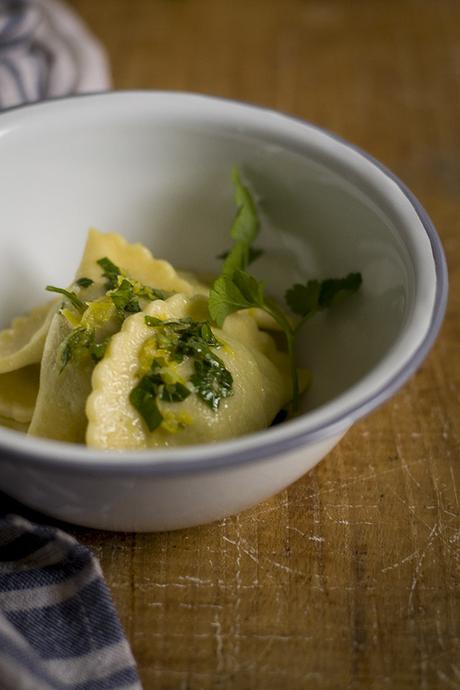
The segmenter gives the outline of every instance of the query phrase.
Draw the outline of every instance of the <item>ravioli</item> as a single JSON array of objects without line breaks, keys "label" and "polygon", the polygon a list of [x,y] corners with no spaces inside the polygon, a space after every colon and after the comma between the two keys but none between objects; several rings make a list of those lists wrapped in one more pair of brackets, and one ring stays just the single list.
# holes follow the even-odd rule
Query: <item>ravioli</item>
[{"label": "ravioli", "polygon": [[86,277],[96,282],[101,282],[101,268],[97,262],[102,257],[107,257],[115,264],[121,267],[126,274],[140,283],[167,291],[189,294],[194,293],[194,287],[185,279],[181,278],[171,264],[165,260],[155,259],[151,252],[140,243],[129,244],[121,235],[114,233],[102,233],[93,228],[88,231],[88,236],[82,259],[76,274],[76,278]]},{"label": "ravioli", "polygon": [[[63,345],[75,329],[85,322],[85,317],[71,311],[71,304],[65,304],[65,311],[56,313],[49,328],[41,365],[41,385],[28,434],[67,442],[84,443],[87,423],[85,412],[86,400],[91,391],[91,377],[95,362],[88,355],[64,366],[60,357]],[[106,256],[114,264],[119,264],[124,274],[137,283],[168,291],[179,291],[191,295],[196,288],[179,276],[169,262],[155,259],[147,249],[139,244],[130,244],[120,235],[110,233],[106,234],[90,229],[82,260],[71,288],[76,296],[91,305],[98,299],[110,302],[110,298],[104,298],[105,290],[101,266],[96,262]],[[95,339],[99,342],[113,335],[120,327],[122,322],[113,306],[108,322],[98,323],[95,329]],[[95,282],[88,288],[82,288],[76,283],[81,278],[86,278]],[[91,318],[93,328],[98,319]]]},{"label": "ravioli", "polygon": [[39,363],[42,355],[47,332],[55,309],[56,300],[36,307],[29,312],[14,319],[9,328],[0,331],[0,374],[11,372],[29,365]]},{"label": "ravioli", "polygon": [[[212,332],[222,345],[217,352],[233,378],[233,393],[221,401],[218,410],[213,410],[193,393],[181,402],[161,402],[161,411],[166,422],[153,432],[149,431],[143,419],[130,401],[130,394],[138,381],[139,359],[143,346],[152,336],[152,327],[146,324],[146,315],[162,321],[209,318],[206,299],[202,296],[188,297],[184,295],[175,295],[167,300],[151,302],[145,310],[126,319],[120,332],[113,337],[105,356],[94,369],[92,380],[92,391],[85,406],[88,419],[86,438],[87,446],[103,449],[136,449],[196,444],[222,440],[266,428],[279,410],[289,400],[291,393],[287,356],[278,352],[274,358],[274,346],[266,334],[262,334],[249,316],[244,314],[234,314],[227,319],[222,329],[212,327]],[[190,373],[190,361],[186,359],[177,366],[176,374],[184,381]]]},{"label": "ravioli", "polygon": [[0,374],[0,417],[26,425],[31,420],[39,387],[39,366],[35,364],[8,373]]},{"label": "ravioli", "polygon": [[28,433],[35,436],[76,443],[83,443],[86,429],[85,402],[91,390],[91,374],[94,366],[90,358],[82,358],[76,365],[63,368],[59,356],[61,345],[72,330],[65,318],[58,312],[53,319],[47,337],[41,365],[41,383]]}]

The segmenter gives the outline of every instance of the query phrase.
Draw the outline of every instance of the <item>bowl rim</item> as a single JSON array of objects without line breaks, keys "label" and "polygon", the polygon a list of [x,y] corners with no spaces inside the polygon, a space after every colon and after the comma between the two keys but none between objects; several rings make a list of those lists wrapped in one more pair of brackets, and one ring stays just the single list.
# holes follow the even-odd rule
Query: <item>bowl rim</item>
[{"label": "bowl rim", "polygon": [[[264,115],[275,116],[289,123],[296,123],[322,135],[352,151],[372,164],[380,173],[393,182],[411,206],[425,231],[431,248],[436,282],[430,322],[423,337],[411,355],[402,361],[391,377],[375,390],[371,390],[365,398],[317,424],[314,428],[305,430],[295,428],[292,433],[277,439],[272,438],[273,430],[268,429],[252,434],[221,442],[163,449],[128,451],[102,451],[68,443],[29,437],[20,432],[0,429],[7,434],[7,443],[0,438],[0,449],[9,455],[33,463],[35,467],[44,466],[66,472],[73,472],[77,469],[86,473],[139,474],[171,475],[214,470],[270,459],[299,449],[304,446],[340,436],[357,420],[368,414],[399,390],[420,365],[433,345],[444,319],[448,292],[448,275],[445,254],[438,234],[426,210],[411,190],[386,166],[366,151],[331,131],[299,117],[267,107],[239,100],[191,92],[159,90],[118,90],[114,91],[79,94],[49,99],[44,101],[10,107],[0,112],[0,126],[3,117],[14,111],[29,111],[33,109],[47,109],[56,103],[117,98],[179,98],[237,107]],[[286,429],[301,422],[298,418],[282,425]],[[331,401],[317,409],[328,408]]]}]

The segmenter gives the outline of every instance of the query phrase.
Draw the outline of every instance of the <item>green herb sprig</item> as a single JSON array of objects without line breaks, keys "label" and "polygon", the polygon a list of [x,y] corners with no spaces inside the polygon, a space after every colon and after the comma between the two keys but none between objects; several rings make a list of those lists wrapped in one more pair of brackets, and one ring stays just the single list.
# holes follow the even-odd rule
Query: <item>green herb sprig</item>
[{"label": "green herb sprig", "polygon": [[238,209],[230,233],[234,240],[234,244],[223,264],[221,276],[214,282],[209,294],[209,313],[218,327],[222,327],[227,316],[239,310],[256,307],[270,315],[279,326],[285,335],[290,363],[292,386],[292,408],[294,412],[298,409],[300,393],[298,373],[295,358],[295,337],[304,323],[319,312],[332,306],[358,290],[362,282],[361,273],[351,273],[344,278],[319,281],[309,281],[305,284],[295,284],[285,292],[285,301],[293,313],[301,317],[299,321],[293,325],[292,320],[275,300],[266,295],[264,283],[256,279],[246,271],[249,261],[251,246],[259,231],[260,225],[257,215],[257,210],[248,188],[242,184],[238,171],[234,169],[232,177],[235,188],[235,199]]}]

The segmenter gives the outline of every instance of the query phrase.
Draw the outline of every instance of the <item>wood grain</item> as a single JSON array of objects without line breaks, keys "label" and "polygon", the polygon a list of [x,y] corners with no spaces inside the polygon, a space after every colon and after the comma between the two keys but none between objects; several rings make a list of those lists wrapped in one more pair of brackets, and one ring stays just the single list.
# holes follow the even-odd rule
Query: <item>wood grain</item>
[{"label": "wood grain", "polygon": [[74,5],[108,49],[116,87],[191,90],[254,102],[290,112],[328,128],[368,150],[395,171],[419,196],[437,225],[447,253],[451,284],[450,300],[443,332],[427,361],[397,397],[355,427],[319,467],[277,497],[241,515],[200,528],[168,534],[125,535],[73,529],[79,539],[93,547],[99,557],[137,659],[146,690],[253,690],[411,689],[460,688],[460,507],[459,503],[460,335],[460,5],[457,0],[100,0],[72,0]]}]

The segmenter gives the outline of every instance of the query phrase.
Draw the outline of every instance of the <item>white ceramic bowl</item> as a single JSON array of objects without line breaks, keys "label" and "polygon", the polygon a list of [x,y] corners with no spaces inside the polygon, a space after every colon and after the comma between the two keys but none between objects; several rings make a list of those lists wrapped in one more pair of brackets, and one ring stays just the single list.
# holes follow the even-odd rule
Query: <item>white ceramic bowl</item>
[{"label": "white ceramic bowl", "polygon": [[280,292],[296,280],[341,276],[350,271],[362,271],[364,284],[360,293],[333,311],[309,323],[299,350],[300,359],[313,370],[314,382],[304,401],[304,411],[298,418],[265,431],[222,443],[160,451],[101,453],[78,446],[45,441],[0,428],[0,488],[30,506],[67,521],[105,529],[142,531],[172,529],[211,521],[246,508],[286,487],[316,464],[335,445],[354,422],[393,394],[417,368],[432,344],[442,321],[447,296],[447,273],[441,245],[432,224],[416,199],[390,172],[358,149],[307,123],[263,109],[224,100],[180,93],[126,92],[70,98],[16,109],[0,115],[0,327],[5,327],[14,315],[43,300],[45,284],[66,285],[78,262],[88,227],[117,231],[150,247],[156,255],[186,268],[217,272],[219,263],[214,257],[229,245],[228,231],[234,210],[230,170],[237,163],[256,191],[266,221],[259,243],[267,250],[257,269],[273,289]]}]

